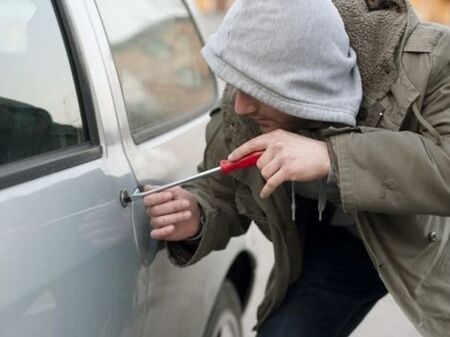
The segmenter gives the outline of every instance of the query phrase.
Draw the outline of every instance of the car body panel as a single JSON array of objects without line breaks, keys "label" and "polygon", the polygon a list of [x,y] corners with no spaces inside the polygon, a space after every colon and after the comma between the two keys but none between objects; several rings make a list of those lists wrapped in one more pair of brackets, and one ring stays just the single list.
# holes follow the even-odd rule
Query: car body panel
[{"label": "car body panel", "polygon": [[[94,116],[102,153],[100,158],[12,186],[0,190],[0,337],[22,337],[31,336],[48,337],[151,336],[160,337],[169,336],[198,337],[202,335],[222,282],[239,254],[252,254],[246,237],[232,240],[227,250],[212,254],[194,266],[183,269],[177,268],[170,263],[163,243],[150,239],[148,220],[142,201],[135,201],[125,207],[120,203],[119,194],[124,189],[130,193],[145,184],[162,184],[195,173],[197,164],[201,159],[204,142],[204,128],[208,120],[208,111],[184,124],[138,145],[134,143],[129,128],[119,80],[100,18],[93,0],[74,1],[63,0],[55,2],[64,14],[63,26],[70,31],[71,46],[76,44],[79,69],[82,73],[82,86],[92,99],[93,110],[85,112]],[[10,163],[0,169],[13,169],[17,163]]]},{"label": "car body panel", "polygon": [[[152,331],[152,336],[201,336],[221,285],[234,260],[242,252],[248,250],[246,238],[239,238],[232,240],[226,252],[214,253],[199,263],[186,269],[180,269],[170,264],[165,250],[160,250],[150,268],[149,286],[147,301],[153,305],[147,306],[147,310],[144,331]],[[116,69],[103,28],[100,23],[101,19],[93,15],[94,11],[90,6],[91,2],[85,1],[91,15],[92,25],[98,29],[97,38],[111,86],[125,151],[139,186],[149,185],[160,185],[189,176],[196,173],[196,166],[202,159],[204,144],[204,129],[209,118],[207,109],[204,114],[179,127],[138,145],[134,143],[131,135],[119,80]],[[159,324],[168,315],[172,316],[178,324]]]}]

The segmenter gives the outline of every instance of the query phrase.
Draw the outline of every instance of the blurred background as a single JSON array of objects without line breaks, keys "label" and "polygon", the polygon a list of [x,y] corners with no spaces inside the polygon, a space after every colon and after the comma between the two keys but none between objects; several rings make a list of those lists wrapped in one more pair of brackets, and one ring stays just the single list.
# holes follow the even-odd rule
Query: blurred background
[{"label": "blurred background", "polygon": [[[360,326],[354,332],[350,337],[420,337],[412,325],[407,319],[393,300],[391,296],[387,296],[381,300],[377,304]],[[264,287],[273,262],[271,244],[261,237],[261,241],[253,242],[265,264],[258,267],[256,274],[257,287],[248,311],[245,313],[243,325],[244,333],[244,337],[250,337],[256,335],[251,330],[256,320],[256,308],[264,293]],[[226,11],[232,4],[234,0],[195,0],[197,7],[203,15],[203,22],[202,26],[206,37],[215,31],[220,24]],[[446,25],[450,25],[450,0],[410,0],[420,17],[424,20],[431,21]]]},{"label": "blurred background", "polygon": [[[420,16],[425,20],[437,22],[443,24],[450,25],[450,0],[410,0],[410,1],[416,9]],[[222,13],[232,4],[233,0],[196,0],[196,3],[203,13],[209,14]]]}]

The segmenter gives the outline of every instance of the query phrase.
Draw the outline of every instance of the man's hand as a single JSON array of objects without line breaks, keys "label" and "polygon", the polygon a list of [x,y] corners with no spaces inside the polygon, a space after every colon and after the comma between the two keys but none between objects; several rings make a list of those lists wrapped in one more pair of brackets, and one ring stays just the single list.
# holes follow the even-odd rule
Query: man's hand
[{"label": "man's hand", "polygon": [[266,181],[266,183],[260,194],[262,198],[266,198],[280,185],[286,181],[299,181],[303,182],[314,181],[327,177],[331,165],[326,143],[282,130],[276,130],[254,138],[239,147],[232,152],[227,159],[235,161],[255,151],[265,151],[256,164]]},{"label": "man's hand", "polygon": [[[151,237],[158,240],[175,241],[180,241],[194,236],[200,231],[200,213],[199,206],[193,194],[180,187],[175,187],[162,192],[148,195],[144,199],[144,204],[147,209],[147,213],[150,219],[150,223],[153,229],[151,232]],[[146,186],[146,190],[152,189]]]}]

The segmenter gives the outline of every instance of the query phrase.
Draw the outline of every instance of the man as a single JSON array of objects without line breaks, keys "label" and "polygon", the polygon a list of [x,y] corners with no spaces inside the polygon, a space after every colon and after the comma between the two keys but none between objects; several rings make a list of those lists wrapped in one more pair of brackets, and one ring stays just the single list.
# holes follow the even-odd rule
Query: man
[{"label": "man", "polygon": [[185,266],[194,263],[214,249],[224,249],[230,237],[244,233],[252,219],[273,243],[275,262],[264,300],[258,311],[258,336],[348,336],[379,298],[389,291],[423,336],[448,336],[450,324],[450,34],[446,28],[420,22],[406,0],[335,0],[334,4],[341,15],[352,46],[357,53],[364,94],[355,128],[353,107],[358,104],[358,70],[352,66],[352,49],[345,50],[345,40],[329,0],[263,0],[257,1],[239,1],[232,7],[219,31],[204,48],[203,55],[215,73],[237,89],[227,87],[220,110],[213,112],[207,131],[207,145],[201,170],[211,168],[231,152],[230,159],[235,160],[256,150],[264,150],[256,168],[238,172],[229,177],[216,176],[191,185],[150,196],[145,199],[153,228],[152,237],[168,241],[169,255],[176,265]]}]

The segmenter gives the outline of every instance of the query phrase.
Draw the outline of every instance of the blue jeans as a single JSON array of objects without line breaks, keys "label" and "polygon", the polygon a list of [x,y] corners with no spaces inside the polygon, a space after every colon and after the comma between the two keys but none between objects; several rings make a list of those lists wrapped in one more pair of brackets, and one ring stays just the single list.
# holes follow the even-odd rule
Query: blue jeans
[{"label": "blue jeans", "polygon": [[340,227],[324,225],[317,222],[309,225],[306,235],[305,260],[303,274],[299,280],[291,285],[284,300],[279,308],[263,323],[258,332],[258,337],[340,337],[349,336],[379,299],[383,297],[387,292],[370,260],[361,240],[350,233],[345,229]]}]

